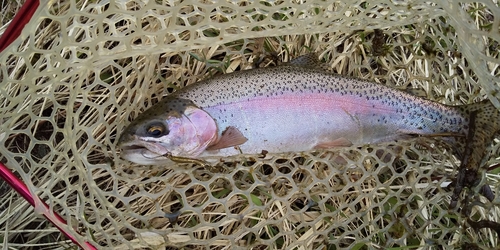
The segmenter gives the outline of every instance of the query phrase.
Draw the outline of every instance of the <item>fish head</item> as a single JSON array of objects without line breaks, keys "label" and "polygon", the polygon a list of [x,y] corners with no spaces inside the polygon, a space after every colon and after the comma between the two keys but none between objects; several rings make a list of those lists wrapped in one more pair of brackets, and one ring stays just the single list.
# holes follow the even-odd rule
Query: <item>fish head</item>
[{"label": "fish head", "polygon": [[174,98],[167,98],[147,110],[136,118],[129,126],[125,128],[118,141],[118,146],[121,150],[121,156],[125,159],[140,164],[148,165],[157,164],[164,164],[170,161],[166,155],[186,157],[195,157],[201,154],[209,145],[217,140],[217,125],[213,118],[206,112],[189,100]]}]

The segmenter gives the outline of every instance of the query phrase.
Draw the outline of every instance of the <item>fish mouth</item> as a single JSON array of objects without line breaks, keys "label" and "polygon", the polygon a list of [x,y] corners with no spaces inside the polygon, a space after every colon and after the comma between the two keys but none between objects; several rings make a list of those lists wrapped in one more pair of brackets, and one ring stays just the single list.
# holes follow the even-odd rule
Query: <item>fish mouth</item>
[{"label": "fish mouth", "polygon": [[135,144],[132,144],[128,145],[121,145],[120,148],[122,151],[126,151],[141,150],[147,150],[147,148],[143,146]]},{"label": "fish mouth", "polygon": [[132,140],[125,142],[118,143],[118,147],[123,151],[121,152],[138,151],[143,151],[145,152],[149,150],[150,154],[155,154],[160,156],[163,155],[170,153],[170,151],[158,142],[154,141],[150,141],[142,140],[141,139],[136,137]]},{"label": "fish mouth", "polygon": [[131,152],[148,151],[150,151],[141,143],[139,144],[134,142],[131,142],[127,143],[122,143],[117,146],[121,149],[122,153],[127,154]]},{"label": "fish mouth", "polygon": [[127,143],[123,143],[118,145],[121,151],[121,157],[126,160],[139,164],[144,165],[153,165],[170,163],[171,162],[165,155],[165,153],[161,154],[152,150],[150,145],[145,145],[145,142],[131,142]]},{"label": "fish mouth", "polygon": [[127,144],[125,145],[121,145],[120,148],[123,154],[125,155],[133,153],[141,153],[144,157],[153,158],[154,158],[154,156],[160,157],[166,154],[160,154],[154,151],[150,150],[150,148],[144,145],[138,144]]}]

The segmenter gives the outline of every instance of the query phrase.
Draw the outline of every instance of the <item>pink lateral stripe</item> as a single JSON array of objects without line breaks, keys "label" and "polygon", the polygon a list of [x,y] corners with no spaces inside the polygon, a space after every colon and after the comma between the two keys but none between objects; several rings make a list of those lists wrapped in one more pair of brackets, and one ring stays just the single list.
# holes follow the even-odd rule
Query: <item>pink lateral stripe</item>
[{"label": "pink lateral stripe", "polygon": [[69,231],[64,228],[67,224],[65,220],[61,216],[55,212],[51,211],[48,205],[43,201],[38,198],[40,197],[33,196],[25,184],[10,171],[4,164],[0,163],[0,176],[16,191],[35,208],[35,212],[43,214],[46,219],[47,219],[56,227],[67,237],[74,243],[83,249],[96,250],[94,246],[87,242],[81,243],[77,241],[76,237]]},{"label": "pink lateral stripe", "polygon": [[26,1],[15,16],[3,34],[0,38],[0,53],[15,40],[20,34],[24,27],[30,20],[39,5],[39,0],[26,0]]}]

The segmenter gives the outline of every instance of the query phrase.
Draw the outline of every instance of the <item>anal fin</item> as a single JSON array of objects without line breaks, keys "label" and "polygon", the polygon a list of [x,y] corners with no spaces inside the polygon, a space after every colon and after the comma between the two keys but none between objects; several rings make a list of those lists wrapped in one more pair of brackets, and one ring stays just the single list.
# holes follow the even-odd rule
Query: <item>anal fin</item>
[{"label": "anal fin", "polygon": [[339,138],[332,141],[322,142],[317,144],[314,148],[317,149],[325,149],[337,147],[347,147],[353,145],[352,142],[344,138]]}]

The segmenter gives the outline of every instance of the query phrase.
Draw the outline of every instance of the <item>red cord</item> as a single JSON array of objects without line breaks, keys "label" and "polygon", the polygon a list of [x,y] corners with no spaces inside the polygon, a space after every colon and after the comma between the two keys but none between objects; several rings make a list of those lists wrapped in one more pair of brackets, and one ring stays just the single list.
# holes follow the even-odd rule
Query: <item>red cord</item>
[{"label": "red cord", "polygon": [[80,243],[71,232],[64,228],[67,224],[65,220],[58,214],[54,211],[52,211],[48,205],[43,201],[38,198],[33,196],[26,185],[18,178],[4,165],[0,162],[0,177],[2,178],[15,190],[35,208],[35,212],[41,213],[46,218],[56,227],[67,237],[83,249],[96,250],[94,246],[87,242]]},{"label": "red cord", "polygon": [[[45,218],[46,218],[66,236],[83,249],[96,250],[94,246],[87,242],[79,243],[74,235],[65,228],[67,225],[66,221],[58,214],[54,211],[52,211],[48,205],[37,197],[32,195],[27,186],[8,169],[5,165],[0,162],[0,177],[2,178],[31,205],[35,208],[35,211],[43,214]],[[34,13],[37,9],[39,5],[39,0],[27,0],[25,2],[0,38],[0,53],[18,37],[25,26],[31,19]]]},{"label": "red cord", "polygon": [[26,0],[26,1],[15,16],[9,25],[6,30],[0,38],[0,53],[15,40],[20,34],[24,27],[31,19],[34,13],[40,4],[38,0]]}]

